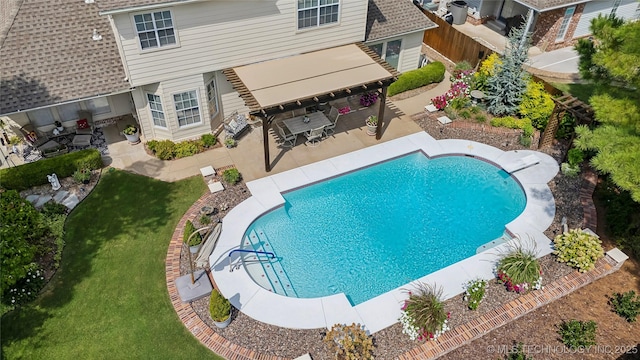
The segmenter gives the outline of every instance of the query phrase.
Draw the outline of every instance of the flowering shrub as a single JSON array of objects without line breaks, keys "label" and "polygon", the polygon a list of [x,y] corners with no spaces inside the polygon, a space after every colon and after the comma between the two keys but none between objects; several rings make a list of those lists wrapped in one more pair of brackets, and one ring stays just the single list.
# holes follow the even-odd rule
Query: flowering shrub
[{"label": "flowering shrub", "polygon": [[351,112],[351,108],[348,106],[344,106],[346,107],[341,108],[338,110],[339,114],[343,115],[347,114]]},{"label": "flowering shrub", "polygon": [[354,323],[348,326],[340,324],[335,324],[325,336],[323,340],[334,354],[336,359],[355,360],[364,360],[373,359],[372,352],[374,347],[373,342],[361,325]]},{"label": "flowering shrub", "polygon": [[15,285],[11,287],[3,297],[3,302],[13,306],[22,305],[35,299],[45,283],[44,274],[40,269],[36,269],[28,271],[25,277],[17,281]]},{"label": "flowering shrub", "polygon": [[493,53],[485,59],[481,64],[478,70],[474,75],[475,85],[477,89],[484,91],[487,87],[487,83],[488,79],[494,75],[496,71],[496,68],[502,64],[499,54]]},{"label": "flowering shrub", "polygon": [[544,130],[553,111],[555,105],[549,93],[545,89],[542,83],[529,80],[526,92],[522,95],[522,100],[519,106],[519,114],[525,118],[529,118],[534,127],[540,130]]},{"label": "flowering shrub", "polygon": [[418,284],[416,292],[409,292],[409,297],[404,303],[401,309],[402,313],[399,320],[403,327],[403,333],[407,334],[411,340],[427,341],[431,339],[435,339],[449,329],[448,320],[451,314],[444,311],[444,304],[441,299],[442,293],[442,289],[433,287],[426,284]]},{"label": "flowering shrub", "polygon": [[498,281],[506,285],[508,291],[513,291],[519,293],[525,293],[533,289],[538,289],[542,288],[541,267],[535,255],[534,249],[526,249],[519,238],[506,253],[502,255],[497,265],[497,273]]},{"label": "flowering shrub", "polygon": [[450,89],[444,94],[431,99],[432,104],[439,110],[444,109],[453,99],[461,97],[465,97],[469,95],[471,90],[471,83],[473,79],[473,70],[465,70],[457,73],[456,77],[453,80]]},{"label": "flowering shrub", "polygon": [[476,310],[482,301],[486,291],[487,283],[485,280],[480,279],[476,279],[469,282],[465,285],[466,289],[463,299],[468,302],[468,307],[472,310]]},{"label": "flowering shrub", "polygon": [[593,269],[596,260],[604,256],[603,250],[599,238],[583,231],[579,229],[571,229],[569,232],[561,234],[555,237],[554,241],[555,249],[554,253],[559,261],[578,269],[581,273]]},{"label": "flowering shrub", "polygon": [[360,104],[365,107],[368,107],[374,104],[378,99],[378,93],[377,91],[373,91],[371,92],[363,93],[360,98]]}]

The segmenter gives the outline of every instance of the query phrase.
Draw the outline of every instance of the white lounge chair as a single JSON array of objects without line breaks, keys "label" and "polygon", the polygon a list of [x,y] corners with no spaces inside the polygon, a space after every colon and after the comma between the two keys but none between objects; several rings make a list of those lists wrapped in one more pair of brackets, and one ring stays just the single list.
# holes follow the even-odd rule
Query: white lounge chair
[{"label": "white lounge chair", "polygon": [[531,154],[520,158],[516,159],[510,163],[503,166],[503,169],[508,173],[512,173],[529,167],[537,164],[541,161],[535,154]]}]

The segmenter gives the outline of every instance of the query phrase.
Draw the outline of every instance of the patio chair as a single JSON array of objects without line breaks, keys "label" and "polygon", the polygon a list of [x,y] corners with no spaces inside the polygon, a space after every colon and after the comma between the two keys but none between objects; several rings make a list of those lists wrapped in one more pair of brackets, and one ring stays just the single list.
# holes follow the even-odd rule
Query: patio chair
[{"label": "patio chair", "polygon": [[236,110],[223,120],[223,124],[224,128],[227,133],[227,137],[230,137],[236,140],[247,130],[249,130],[250,126],[247,121],[247,117],[243,114],[239,114]]},{"label": "patio chair", "polygon": [[92,113],[90,111],[78,110],[78,116],[79,120],[76,123],[76,135],[92,135],[95,129],[93,121]]},{"label": "patio chair", "polygon": [[328,136],[330,131],[332,135],[333,134],[335,133],[335,128],[337,124],[338,119],[340,116],[338,109],[332,106],[330,111],[327,117],[333,123],[330,125],[328,125],[324,127],[324,134]]},{"label": "patio chair", "polygon": [[305,133],[305,135],[307,138],[307,143],[312,147],[316,146],[323,136],[324,132],[324,126],[322,127],[310,130],[309,132]]},{"label": "patio chair", "polygon": [[282,127],[279,123],[275,124],[278,130],[278,133],[282,141],[282,146],[288,147],[292,147],[296,145],[295,144],[297,140],[297,135],[292,134],[286,127]]}]

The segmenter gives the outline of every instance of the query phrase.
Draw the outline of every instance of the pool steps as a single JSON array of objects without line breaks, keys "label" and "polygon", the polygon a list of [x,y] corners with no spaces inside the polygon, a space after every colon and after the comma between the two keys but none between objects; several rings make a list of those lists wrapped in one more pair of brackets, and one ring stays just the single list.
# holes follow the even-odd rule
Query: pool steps
[{"label": "pool steps", "polygon": [[492,248],[494,248],[511,240],[512,240],[512,237],[505,233],[500,237],[489,242],[477,248],[476,253],[477,254],[479,254],[483,252]]},{"label": "pool steps", "polygon": [[[254,281],[264,288],[278,294],[291,297],[298,297],[284,269],[277,256],[273,259],[267,258],[254,254],[242,257],[245,268]],[[267,239],[265,234],[259,234],[253,229],[243,242],[243,247],[247,247],[251,250],[271,253],[275,253]]]}]

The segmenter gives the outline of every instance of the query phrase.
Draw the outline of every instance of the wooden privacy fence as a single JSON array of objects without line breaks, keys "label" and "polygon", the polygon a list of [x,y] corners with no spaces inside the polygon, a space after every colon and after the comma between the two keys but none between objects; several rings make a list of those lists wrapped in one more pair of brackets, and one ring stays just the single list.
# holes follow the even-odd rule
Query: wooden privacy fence
[{"label": "wooden privacy fence", "polygon": [[479,43],[475,40],[457,30],[443,19],[429,11],[422,9],[423,13],[431,20],[437,24],[438,28],[428,30],[424,32],[423,42],[447,58],[454,62],[468,61],[474,67],[482,60],[495,51]]}]

